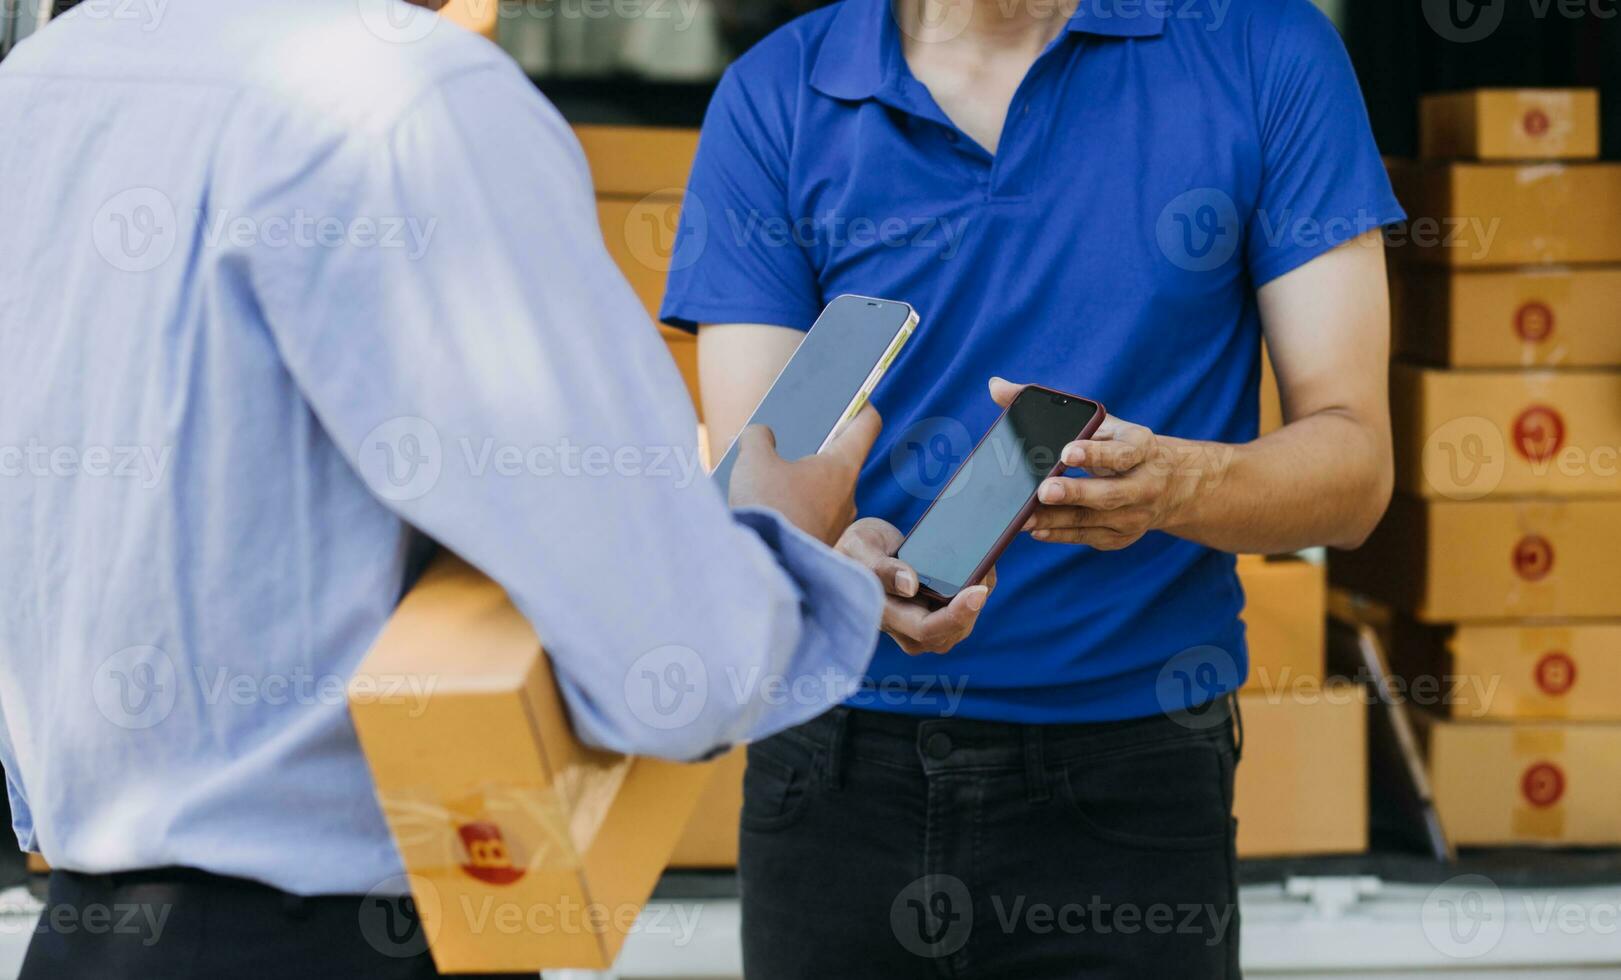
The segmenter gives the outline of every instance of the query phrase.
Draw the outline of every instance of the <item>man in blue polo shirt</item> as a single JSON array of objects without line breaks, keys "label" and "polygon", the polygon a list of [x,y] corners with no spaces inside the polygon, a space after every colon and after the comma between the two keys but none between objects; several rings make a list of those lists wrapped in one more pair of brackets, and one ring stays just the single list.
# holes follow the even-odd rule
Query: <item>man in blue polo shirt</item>
[{"label": "man in blue polo shirt", "polygon": [[[1402,218],[1375,149],[1352,69],[1332,25],[1306,0],[1086,0],[1064,4],[986,0],[848,0],[789,24],[738,61],[722,80],[706,119],[663,317],[699,333],[702,389],[713,442],[725,446],[829,297],[850,291],[912,302],[924,323],[875,398],[888,424],[858,487],[867,555],[892,594],[886,632],[864,689],[844,708],[750,748],[742,845],[746,969],[756,977],[1053,976],[1229,976],[1238,970],[1231,791],[1238,746],[1227,703],[1248,669],[1233,554],[1359,544],[1382,514],[1392,484],[1385,382],[1388,314],[1379,228]],[[1073,471],[1042,486],[1037,517],[1002,558],[994,596],[974,589],[937,614],[910,603],[917,578],[887,556],[1018,387],[992,377],[1044,383],[1103,401],[1114,416],[1094,439],[1065,450]],[[1257,439],[1261,338],[1275,362],[1287,425]]]}]

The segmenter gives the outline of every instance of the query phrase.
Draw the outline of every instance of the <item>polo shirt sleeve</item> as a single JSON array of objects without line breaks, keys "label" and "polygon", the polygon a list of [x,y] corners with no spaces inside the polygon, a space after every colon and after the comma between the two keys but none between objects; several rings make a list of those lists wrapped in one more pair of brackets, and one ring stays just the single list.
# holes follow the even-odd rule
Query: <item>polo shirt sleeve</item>
[{"label": "polo shirt sleeve", "polygon": [[789,204],[788,182],[790,121],[785,107],[796,95],[769,84],[746,85],[735,66],[723,76],[707,112],[677,234],[661,319],[672,327],[695,332],[699,323],[759,323],[807,330],[821,310],[820,290],[810,258],[794,231],[801,225]]},{"label": "polo shirt sleeve", "polygon": [[1342,40],[1327,17],[1306,0],[1281,0],[1268,24],[1275,29],[1256,31],[1257,61],[1256,99],[1263,167],[1262,183],[1246,233],[1246,259],[1255,286],[1260,286],[1373,229],[1404,220],[1405,215],[1395,197],[1373,137],[1357,80]]}]

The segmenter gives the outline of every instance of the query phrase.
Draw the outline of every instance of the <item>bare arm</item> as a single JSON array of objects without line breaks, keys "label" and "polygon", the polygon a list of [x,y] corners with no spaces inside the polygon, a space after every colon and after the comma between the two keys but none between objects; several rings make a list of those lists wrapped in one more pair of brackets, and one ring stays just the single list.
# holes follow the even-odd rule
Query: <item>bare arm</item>
[{"label": "bare arm", "polygon": [[[1070,444],[1064,458],[1102,479],[1054,479],[1041,488],[1042,507],[1029,526],[1038,539],[1088,544],[1109,551],[1127,546],[1154,528],[1230,552],[1279,553],[1322,544],[1351,549],[1367,538],[1388,504],[1393,479],[1387,372],[1389,340],[1388,295],[1380,233],[1375,230],[1265,285],[1258,294],[1263,326],[1278,379],[1286,425],[1248,444],[1234,445],[1180,439],[1112,418],[1093,440]],[[993,397],[1005,404],[1018,386],[993,384]]]}]

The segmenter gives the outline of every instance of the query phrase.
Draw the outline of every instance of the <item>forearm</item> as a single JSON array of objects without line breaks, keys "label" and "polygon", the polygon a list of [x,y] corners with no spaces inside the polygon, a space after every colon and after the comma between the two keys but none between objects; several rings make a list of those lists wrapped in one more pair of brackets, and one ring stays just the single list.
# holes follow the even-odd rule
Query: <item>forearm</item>
[{"label": "forearm", "polygon": [[1248,553],[1281,553],[1319,545],[1349,548],[1358,546],[1369,534],[1388,504],[1392,483],[1390,436],[1385,427],[1340,410],[1325,410],[1299,419],[1248,444],[1236,445],[1159,437],[1173,473],[1173,486],[1181,501],[1162,530],[1224,551]]}]

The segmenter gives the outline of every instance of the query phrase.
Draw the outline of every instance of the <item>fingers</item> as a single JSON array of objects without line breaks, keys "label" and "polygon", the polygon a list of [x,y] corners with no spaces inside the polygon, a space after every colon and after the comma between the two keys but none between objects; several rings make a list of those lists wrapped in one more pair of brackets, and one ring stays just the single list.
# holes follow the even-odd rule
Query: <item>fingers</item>
[{"label": "fingers", "polygon": [[1138,504],[1146,490],[1145,485],[1129,476],[1077,478],[1057,477],[1046,479],[1038,489],[1038,499],[1041,504],[1052,506],[1086,507],[1098,510],[1116,510]]},{"label": "fingers", "polygon": [[905,652],[915,654],[927,652],[944,653],[970,635],[990,593],[989,585],[982,584],[960,591],[945,607],[932,611],[917,603],[890,599],[884,618],[884,629],[894,637]]},{"label": "fingers", "polygon": [[1066,466],[1083,468],[1096,475],[1113,475],[1130,471],[1140,465],[1145,459],[1144,448],[1131,442],[1110,440],[1100,441],[1094,439],[1074,442],[1067,444],[1061,454],[1061,460]]},{"label": "fingers", "polygon": [[896,558],[886,558],[881,559],[872,566],[873,571],[888,594],[905,598],[911,598],[917,595],[919,583],[916,573],[908,564]]},{"label": "fingers", "polygon": [[882,420],[877,410],[868,402],[856,416],[843,426],[823,453],[836,457],[859,470],[864,463],[882,429]]},{"label": "fingers", "polygon": [[1132,506],[1110,511],[1105,511],[1063,506],[1039,507],[1023,527],[1033,534],[1039,531],[1080,528],[1106,528],[1126,533],[1146,528],[1151,521],[1152,514],[1146,507]]},{"label": "fingers", "polygon": [[989,388],[992,399],[1000,407],[1006,409],[1026,386],[1022,384],[1017,384],[998,377],[993,376],[989,382]]},{"label": "fingers", "polygon": [[1073,527],[1032,532],[1032,537],[1044,542],[1085,545],[1100,551],[1114,551],[1123,549],[1137,542],[1143,536],[1143,532],[1129,533],[1106,527]]}]

